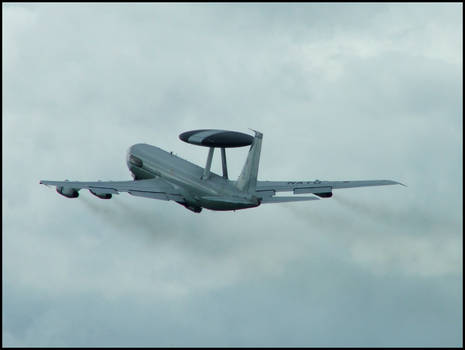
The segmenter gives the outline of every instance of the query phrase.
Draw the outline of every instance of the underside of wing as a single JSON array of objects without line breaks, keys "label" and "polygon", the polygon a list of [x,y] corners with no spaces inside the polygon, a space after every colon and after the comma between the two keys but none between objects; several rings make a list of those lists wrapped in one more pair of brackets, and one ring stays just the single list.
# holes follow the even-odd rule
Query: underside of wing
[{"label": "underside of wing", "polygon": [[296,195],[303,194],[313,194],[319,197],[326,198],[331,197],[334,189],[352,188],[357,187],[376,186],[393,185],[398,184],[406,186],[398,182],[390,180],[368,180],[346,181],[322,181],[316,180],[314,181],[258,181],[255,194],[258,198],[262,198],[262,203],[271,203],[276,198],[294,198],[297,200],[305,200],[299,198],[316,198],[314,197],[274,197],[277,192],[292,192]]},{"label": "underside of wing", "polygon": [[271,196],[269,197],[263,197],[261,200],[261,204],[276,203],[293,202],[302,201],[315,200],[319,200],[319,198],[312,196],[300,196],[302,197],[296,196],[282,196],[274,197],[276,196]]},{"label": "underside of wing", "polygon": [[126,192],[132,195],[137,196],[155,199],[168,200],[173,200],[183,202],[185,199],[181,191],[169,183],[160,179],[149,179],[145,180],[125,181],[105,181],[89,182],[67,181],[51,181],[41,180],[40,184],[51,186],[55,186],[58,193],[69,198],[74,198],[78,197],[80,189],[88,189],[94,195],[102,199],[110,199],[115,194],[122,192]]}]

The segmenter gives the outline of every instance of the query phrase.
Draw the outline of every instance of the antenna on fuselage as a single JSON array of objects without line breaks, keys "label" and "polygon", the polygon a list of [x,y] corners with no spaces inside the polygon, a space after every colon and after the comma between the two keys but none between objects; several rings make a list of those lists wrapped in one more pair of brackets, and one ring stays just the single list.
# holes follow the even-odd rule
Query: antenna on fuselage
[{"label": "antenna on fuselage", "polygon": [[228,179],[227,163],[226,158],[226,148],[230,148],[241,147],[251,145],[254,139],[253,137],[247,134],[232,131],[211,129],[202,129],[200,130],[196,130],[185,132],[179,135],[179,138],[183,141],[192,144],[209,147],[209,149],[206,164],[202,178],[205,180],[209,178],[211,173],[211,166],[215,147],[216,148],[221,148],[221,153],[223,177],[224,179]]}]

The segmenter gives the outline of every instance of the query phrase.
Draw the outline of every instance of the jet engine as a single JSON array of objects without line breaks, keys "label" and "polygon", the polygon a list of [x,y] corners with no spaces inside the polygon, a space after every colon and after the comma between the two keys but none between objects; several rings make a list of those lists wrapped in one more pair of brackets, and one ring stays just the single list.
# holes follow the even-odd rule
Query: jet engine
[{"label": "jet engine", "polygon": [[77,198],[79,195],[78,190],[69,187],[57,186],[56,189],[57,192],[62,195],[68,198]]},{"label": "jet engine", "polygon": [[110,199],[112,198],[112,194],[108,193],[97,193],[93,191],[90,189],[88,190],[95,196],[101,199]]},{"label": "jet engine", "polygon": [[322,198],[328,198],[332,197],[333,193],[332,195],[332,192],[326,192],[324,193],[313,193],[313,194]]},{"label": "jet engine", "polygon": [[182,205],[189,210],[190,210],[196,213],[200,213],[202,211],[202,207],[195,205],[191,205],[193,204],[177,201],[176,201],[177,203]]}]

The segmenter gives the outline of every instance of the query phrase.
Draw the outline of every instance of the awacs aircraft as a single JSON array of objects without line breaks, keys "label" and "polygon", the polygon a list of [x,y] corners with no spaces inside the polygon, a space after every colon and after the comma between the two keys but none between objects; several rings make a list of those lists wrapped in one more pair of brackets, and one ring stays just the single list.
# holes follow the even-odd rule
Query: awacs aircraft
[{"label": "awacs aircraft", "polygon": [[[40,181],[41,184],[55,186],[58,193],[69,198],[76,198],[80,189],[87,189],[94,195],[102,199],[111,199],[112,195],[127,192],[131,195],[155,199],[172,200],[197,213],[201,212],[202,208],[213,210],[235,210],[256,207],[262,204],[314,200],[331,197],[334,189],[370,186],[392,185],[401,183],[389,180],[335,181],[259,181],[257,178],[263,134],[256,130],[254,136],[237,132],[222,130],[203,129],[185,132],[179,135],[179,139],[192,144],[209,147],[209,151],[205,168],[200,167],[169,152],[148,144],[136,144],[130,147],[127,153],[127,165],[133,177],[134,181],[104,181],[90,182],[60,181]],[[239,177],[236,181],[228,179],[225,149],[235,147],[250,146],[247,158]],[[221,148],[222,169],[223,173],[221,177],[210,171],[215,148]],[[310,194],[317,196],[276,196],[276,192],[291,192],[295,195]]]}]

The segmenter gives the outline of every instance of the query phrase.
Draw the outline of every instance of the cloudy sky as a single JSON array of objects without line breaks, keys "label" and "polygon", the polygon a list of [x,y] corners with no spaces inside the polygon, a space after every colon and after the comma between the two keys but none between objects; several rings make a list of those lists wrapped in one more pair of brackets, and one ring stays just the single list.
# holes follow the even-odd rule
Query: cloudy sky
[{"label": "cloudy sky", "polygon": [[[3,346],[459,346],[463,345],[462,152],[463,81],[462,4],[128,4],[3,4],[2,217],[2,290]],[[244,211],[192,213],[176,203],[121,195],[107,202],[83,190],[75,201],[57,195],[54,189],[39,185],[39,180],[131,180],[125,161],[126,148],[140,141],[155,145],[203,166],[207,151],[179,141],[180,132],[199,128],[217,128],[247,132],[250,127],[264,133],[259,180],[317,180],[393,179],[409,185],[339,190],[333,198],[314,202],[265,205]],[[230,177],[238,177],[248,149],[235,149],[228,153]],[[219,154],[212,169],[220,171]]]}]

